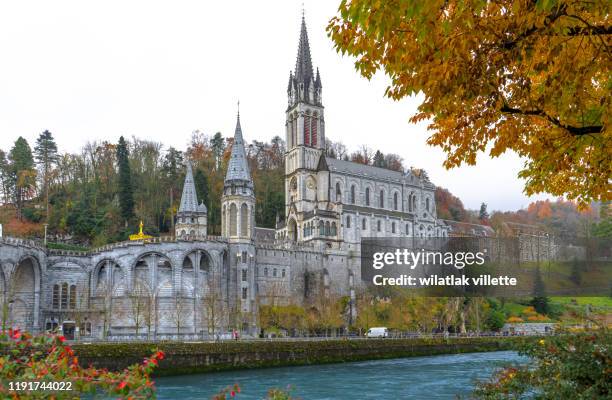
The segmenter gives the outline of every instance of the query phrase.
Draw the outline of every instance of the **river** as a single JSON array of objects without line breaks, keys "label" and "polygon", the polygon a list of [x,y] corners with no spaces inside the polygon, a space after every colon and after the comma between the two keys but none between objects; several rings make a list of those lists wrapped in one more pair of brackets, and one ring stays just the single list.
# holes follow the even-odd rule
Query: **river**
[{"label": "river", "polygon": [[243,391],[235,398],[242,400],[263,399],[268,389],[274,387],[286,388],[289,384],[293,389],[292,394],[304,400],[373,399],[455,399],[457,394],[464,395],[469,394],[473,388],[475,379],[484,380],[497,368],[506,364],[527,362],[514,351],[475,353],[418,357],[333,364],[247,370],[157,378],[158,399],[177,399],[181,400],[208,399],[220,389],[237,382]]}]

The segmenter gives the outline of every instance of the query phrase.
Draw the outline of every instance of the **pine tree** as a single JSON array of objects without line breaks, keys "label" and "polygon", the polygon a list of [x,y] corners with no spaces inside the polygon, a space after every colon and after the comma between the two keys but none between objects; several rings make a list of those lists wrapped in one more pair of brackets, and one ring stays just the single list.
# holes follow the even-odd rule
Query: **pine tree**
[{"label": "pine tree", "polygon": [[26,139],[20,136],[16,141],[9,154],[11,181],[14,190],[17,212],[17,216],[21,221],[22,217],[23,203],[26,198],[30,196],[35,186],[36,173],[34,169],[34,162],[31,149]]},{"label": "pine tree", "polygon": [[537,267],[535,275],[534,288],[534,296],[531,302],[531,304],[537,312],[544,315],[549,313],[549,301],[546,295],[545,290],[545,285],[541,275],[540,269],[541,268]]},{"label": "pine tree", "polygon": [[198,168],[195,173],[194,178],[194,182],[196,189],[196,193],[199,201],[204,203],[208,209],[210,205],[209,198],[209,185],[208,180],[206,176],[202,170]]},{"label": "pine tree", "polygon": [[220,167],[222,157],[225,150],[225,141],[220,132],[217,132],[210,141],[210,144],[212,148],[215,159],[215,168],[217,171]]},{"label": "pine tree", "polygon": [[479,214],[479,219],[481,222],[485,222],[489,219],[489,215],[487,211],[487,207],[486,203],[483,202],[480,207]]},{"label": "pine tree", "polygon": [[59,159],[57,146],[51,132],[46,130],[40,134],[37,140],[34,150],[36,161],[42,171],[43,190],[45,197],[46,220],[49,221],[49,195],[50,177],[53,166],[57,163]]},{"label": "pine tree", "polygon": [[0,189],[2,190],[3,200],[4,203],[9,203],[11,195],[10,172],[10,165],[5,152],[0,149]]},{"label": "pine tree", "polygon": [[384,155],[378,150],[377,150],[374,156],[373,162],[373,166],[382,168],[386,168],[386,164]]},{"label": "pine tree", "polygon": [[127,227],[129,222],[134,216],[134,206],[133,191],[131,179],[131,172],[129,162],[129,152],[126,141],[124,139],[121,135],[117,148],[117,158],[119,174],[119,202],[121,215],[125,222],[125,226]]}]

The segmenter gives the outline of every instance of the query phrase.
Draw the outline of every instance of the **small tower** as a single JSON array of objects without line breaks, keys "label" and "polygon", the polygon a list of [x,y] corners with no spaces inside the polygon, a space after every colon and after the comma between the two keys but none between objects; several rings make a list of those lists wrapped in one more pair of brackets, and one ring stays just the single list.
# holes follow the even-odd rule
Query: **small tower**
[{"label": "small tower", "polygon": [[222,236],[226,237],[234,241],[249,241],[253,238],[255,201],[254,187],[246,155],[240,122],[240,115],[238,111],[233,144],[225,178],[222,199]]},{"label": "small tower", "polygon": [[207,209],[203,202],[198,204],[191,163],[187,162],[187,170],[180,205],[177,215],[175,227],[175,236],[181,238],[186,238],[205,237],[207,234]]}]

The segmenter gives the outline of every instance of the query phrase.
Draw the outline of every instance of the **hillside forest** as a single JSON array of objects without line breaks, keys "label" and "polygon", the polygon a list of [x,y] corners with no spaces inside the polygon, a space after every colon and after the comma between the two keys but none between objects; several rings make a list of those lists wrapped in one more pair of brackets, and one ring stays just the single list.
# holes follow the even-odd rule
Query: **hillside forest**
[{"label": "hillside forest", "polygon": [[[209,234],[216,235],[220,232],[220,200],[226,168],[233,139],[218,132],[211,136],[195,130],[185,149],[180,150],[161,143],[134,137],[128,139],[121,137],[116,141],[87,142],[77,154],[60,150],[51,132],[44,130],[32,144],[22,137],[18,137],[10,149],[0,149],[0,219],[5,235],[41,239],[46,223],[51,241],[84,247],[97,246],[123,240],[136,231],[139,221],[143,220],[146,232],[155,236],[171,234],[181,195],[186,161],[192,162],[198,198],[208,207]],[[585,211],[579,211],[574,203],[560,199],[553,201],[537,201],[518,211],[489,211],[484,201],[479,210],[466,209],[460,199],[444,188],[438,188],[436,194],[438,217],[449,220],[489,225],[500,235],[510,234],[506,227],[509,222],[536,226],[543,231],[560,236],[611,236],[609,205],[594,204]],[[285,142],[276,135],[268,142],[253,141],[247,144],[247,153],[256,189],[256,226],[273,228],[277,217],[284,218],[284,162]],[[400,171],[408,169],[400,156],[373,150],[366,146],[350,151],[343,143],[327,141],[328,156]]]}]

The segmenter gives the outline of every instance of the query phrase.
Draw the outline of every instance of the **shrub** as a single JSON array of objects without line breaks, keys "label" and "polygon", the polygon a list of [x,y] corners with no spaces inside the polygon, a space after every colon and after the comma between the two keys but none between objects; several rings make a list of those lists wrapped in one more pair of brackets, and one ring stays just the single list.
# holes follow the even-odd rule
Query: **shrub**
[{"label": "shrub", "polygon": [[[80,398],[81,394],[98,395],[137,399],[149,399],[155,397],[155,388],[150,376],[153,370],[164,357],[164,353],[156,350],[152,356],[144,359],[143,364],[136,364],[116,373],[92,367],[84,368],[79,365],[79,361],[72,348],[66,344],[63,336],[47,334],[34,336],[18,330],[8,330],[7,333],[0,334],[0,394],[1,398],[24,399],[42,399],[51,396],[57,399]],[[72,386],[70,391],[13,391],[8,382],[34,382],[70,382]]]},{"label": "shrub", "polygon": [[486,322],[488,326],[491,330],[496,331],[496,332],[502,329],[505,323],[505,314],[500,311],[495,310],[491,311],[488,317]]}]

